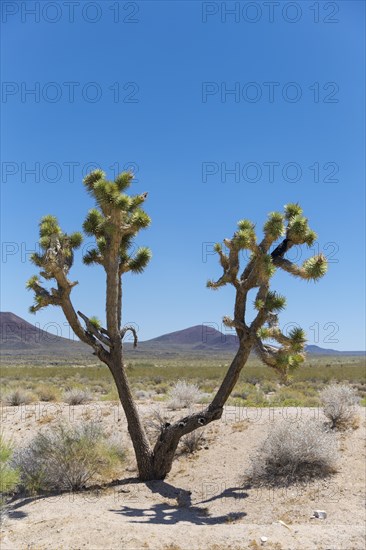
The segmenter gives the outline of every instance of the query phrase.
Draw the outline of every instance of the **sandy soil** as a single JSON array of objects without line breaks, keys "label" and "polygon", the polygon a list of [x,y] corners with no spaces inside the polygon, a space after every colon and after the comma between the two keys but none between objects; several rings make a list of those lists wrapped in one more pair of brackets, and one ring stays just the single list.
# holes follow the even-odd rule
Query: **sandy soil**
[{"label": "sandy soil", "polygon": [[[360,409],[361,420],[359,429],[338,436],[340,450],[339,471],[332,478],[289,489],[243,489],[242,479],[250,463],[249,456],[265,438],[273,423],[283,418],[290,423],[300,417],[324,419],[318,409],[252,409],[227,407],[221,421],[211,424],[206,430],[204,447],[193,455],[180,456],[174,463],[172,471],[165,481],[144,484],[137,481],[131,449],[121,481],[114,486],[73,494],[69,493],[45,498],[28,498],[15,500],[1,529],[1,550],[75,550],[79,549],[132,550],[148,549],[187,550],[255,549],[262,548],[281,550],[363,550],[365,546],[365,411]],[[112,403],[102,403],[73,407],[63,404],[38,403],[24,407],[7,407],[2,410],[2,429],[6,437],[11,436],[15,445],[25,444],[38,430],[50,426],[61,416],[75,422],[82,417],[98,419],[110,433],[118,433],[130,450],[124,417],[120,407]],[[326,520],[310,519],[316,509],[327,510]],[[153,404],[143,403],[140,410],[146,417],[150,417]],[[267,537],[267,541],[261,544],[261,537]]]}]

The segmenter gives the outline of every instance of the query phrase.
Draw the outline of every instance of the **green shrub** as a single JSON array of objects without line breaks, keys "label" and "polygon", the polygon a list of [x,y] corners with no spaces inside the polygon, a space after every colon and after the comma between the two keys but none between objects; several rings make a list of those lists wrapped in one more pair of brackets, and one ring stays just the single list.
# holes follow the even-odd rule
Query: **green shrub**
[{"label": "green shrub", "polygon": [[45,385],[41,385],[36,388],[35,391],[40,401],[46,402],[50,402],[57,401],[59,397],[59,393],[57,389],[51,386]]},{"label": "green shrub", "polygon": [[269,381],[265,381],[261,383],[261,390],[266,394],[270,393],[271,392],[276,392],[278,388],[276,383]]},{"label": "green shrub", "polygon": [[19,475],[17,470],[11,465],[12,453],[12,449],[9,443],[5,441],[2,435],[0,435],[0,518],[2,518],[5,512],[6,501],[6,497],[14,491],[18,484],[19,480]]},{"label": "green shrub", "polygon": [[47,431],[38,433],[28,446],[16,453],[14,460],[20,472],[21,481],[25,489],[32,493],[42,491],[67,490],[78,490],[93,481],[102,480],[114,474],[125,457],[124,450],[117,444],[107,438],[99,424],[91,422],[86,422],[73,426],[60,423]]},{"label": "green shrub", "polygon": [[11,466],[12,449],[9,443],[5,441],[4,437],[0,434],[0,488],[1,494],[7,494],[12,492],[15,488],[19,480],[18,471]]}]

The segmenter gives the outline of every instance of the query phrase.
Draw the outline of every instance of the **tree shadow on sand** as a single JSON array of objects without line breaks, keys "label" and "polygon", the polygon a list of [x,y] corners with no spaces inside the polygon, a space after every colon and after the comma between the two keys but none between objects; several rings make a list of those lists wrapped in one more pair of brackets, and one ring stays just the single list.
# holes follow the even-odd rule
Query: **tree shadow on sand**
[{"label": "tree shadow on sand", "polygon": [[[248,494],[242,492],[238,494],[239,488],[234,488],[226,489],[219,494],[193,505],[191,498],[191,492],[184,489],[178,488],[164,481],[153,481],[144,483],[153,493],[158,493],[163,497],[171,500],[175,500],[177,504],[169,502],[156,503],[145,508],[138,506],[123,506],[119,509],[112,509],[109,511],[128,517],[132,523],[149,523],[163,525],[167,525],[176,524],[180,522],[187,522],[198,525],[210,525],[228,523],[236,521],[247,515],[245,512],[239,512],[226,514],[218,516],[210,516],[207,507],[198,506],[197,504],[204,504],[220,498],[246,498]],[[125,480],[125,483],[136,483],[136,480]]]}]

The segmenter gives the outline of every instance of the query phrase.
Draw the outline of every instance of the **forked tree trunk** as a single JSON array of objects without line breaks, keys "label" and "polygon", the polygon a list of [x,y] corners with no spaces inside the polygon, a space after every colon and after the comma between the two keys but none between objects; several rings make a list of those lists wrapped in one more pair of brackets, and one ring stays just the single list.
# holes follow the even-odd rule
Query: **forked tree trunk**
[{"label": "forked tree trunk", "polygon": [[163,428],[153,449],[151,448],[131,393],[124,368],[119,364],[119,368],[109,365],[118,390],[121,403],[127,419],[128,429],[134,448],[140,480],[159,480],[164,479],[171,469],[176,451],[180,440],[183,436],[216,420],[221,418],[224,406],[233,389],[248,358],[252,347],[252,340],[248,338],[245,342],[241,342],[239,349],[230,366],[219,389],[210,405],[204,409],[181,419]]}]

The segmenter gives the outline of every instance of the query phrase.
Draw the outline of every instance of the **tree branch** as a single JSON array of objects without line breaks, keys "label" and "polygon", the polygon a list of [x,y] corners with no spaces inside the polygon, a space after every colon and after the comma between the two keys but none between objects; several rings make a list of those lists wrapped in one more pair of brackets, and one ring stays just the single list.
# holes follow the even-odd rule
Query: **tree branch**
[{"label": "tree branch", "polygon": [[303,267],[297,265],[286,259],[280,257],[276,257],[273,261],[274,265],[295,276],[296,276],[300,277],[304,279],[309,279],[308,273],[306,271]]},{"label": "tree branch", "polygon": [[267,365],[273,368],[276,368],[276,356],[278,349],[272,346],[263,344],[260,338],[256,335],[254,346],[254,350],[263,362]]},{"label": "tree branch", "polygon": [[294,246],[294,243],[290,242],[292,241],[286,237],[273,251],[271,255],[273,261],[278,258],[283,258],[283,257],[288,250],[293,246]]},{"label": "tree branch", "polygon": [[122,340],[128,331],[132,332],[132,333],[134,337],[134,346],[132,347],[136,348],[137,347],[138,339],[136,330],[133,326],[129,325],[122,328],[120,332],[121,338]]},{"label": "tree branch", "polygon": [[232,319],[230,317],[226,316],[224,317],[223,318],[223,324],[228,327],[231,328],[235,328],[239,330],[243,331],[247,330],[247,327],[243,321]]},{"label": "tree branch", "polygon": [[93,324],[88,317],[83,314],[82,312],[78,311],[78,315],[83,319],[86,324],[89,333],[93,335],[95,338],[108,347],[111,348],[112,345],[110,340],[109,337],[103,335],[102,332],[108,336],[108,332],[104,329],[97,329]]},{"label": "tree branch", "polygon": [[289,348],[293,345],[293,341],[289,338],[283,334],[279,328],[271,327],[273,328],[270,328],[266,329],[268,333],[268,337],[273,339],[280,343],[281,344]]}]

